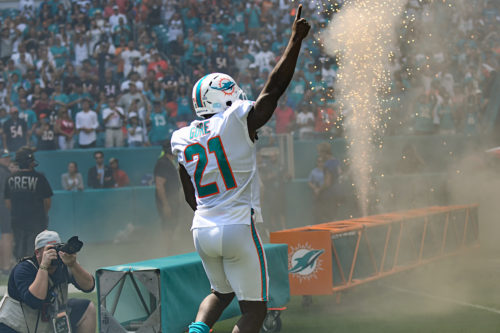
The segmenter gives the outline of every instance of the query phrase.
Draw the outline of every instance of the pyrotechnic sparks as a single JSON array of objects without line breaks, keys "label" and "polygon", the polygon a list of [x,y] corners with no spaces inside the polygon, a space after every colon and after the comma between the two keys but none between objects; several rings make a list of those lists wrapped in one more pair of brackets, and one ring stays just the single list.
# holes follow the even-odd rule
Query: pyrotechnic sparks
[{"label": "pyrotechnic sparks", "polygon": [[349,148],[349,161],[357,194],[363,215],[367,215],[368,211],[373,155],[376,146],[382,147],[382,143],[377,142],[375,137],[383,133],[385,126],[382,121],[387,111],[381,108],[381,98],[391,90],[391,80],[389,62],[396,49],[395,42],[403,36],[397,36],[395,27],[399,22],[406,0],[368,0],[366,1],[346,1],[341,10],[320,37],[324,42],[326,50],[329,54],[339,57],[339,70],[336,84],[337,98],[342,113],[350,115],[345,123],[346,133],[346,138]]}]

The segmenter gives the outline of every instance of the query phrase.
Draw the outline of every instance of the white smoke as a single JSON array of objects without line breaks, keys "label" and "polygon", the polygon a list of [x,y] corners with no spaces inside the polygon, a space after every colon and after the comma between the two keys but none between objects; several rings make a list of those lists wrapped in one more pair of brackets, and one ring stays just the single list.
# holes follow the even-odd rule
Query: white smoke
[{"label": "white smoke", "polygon": [[381,108],[379,99],[380,93],[390,89],[390,71],[389,60],[394,51],[399,37],[396,33],[396,28],[400,23],[406,0],[360,0],[358,1],[346,1],[339,13],[335,15],[327,29],[321,33],[320,38],[323,42],[326,50],[330,55],[339,57],[339,69],[335,90],[341,111],[346,117],[345,128],[349,151],[349,162],[354,182],[363,215],[367,215],[368,211],[372,165],[374,158],[374,136],[383,132],[384,125],[380,121],[385,111]]}]

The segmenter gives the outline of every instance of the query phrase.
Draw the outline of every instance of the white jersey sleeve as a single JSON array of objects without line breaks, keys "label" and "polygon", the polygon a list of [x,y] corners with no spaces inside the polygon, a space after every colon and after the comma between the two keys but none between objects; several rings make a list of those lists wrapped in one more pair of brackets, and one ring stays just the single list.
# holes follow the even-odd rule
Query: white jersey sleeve
[{"label": "white jersey sleeve", "polygon": [[179,163],[183,165],[190,176],[196,194],[197,208],[193,222],[193,228],[206,227],[229,224],[251,224],[251,209],[256,213],[257,222],[261,222],[259,195],[259,185],[256,161],[256,151],[254,142],[250,139],[247,124],[248,114],[253,106],[253,102],[247,101],[237,101],[229,108],[225,112],[217,114],[208,119],[194,121],[188,126],[174,132],[171,142],[173,154],[177,156]]}]

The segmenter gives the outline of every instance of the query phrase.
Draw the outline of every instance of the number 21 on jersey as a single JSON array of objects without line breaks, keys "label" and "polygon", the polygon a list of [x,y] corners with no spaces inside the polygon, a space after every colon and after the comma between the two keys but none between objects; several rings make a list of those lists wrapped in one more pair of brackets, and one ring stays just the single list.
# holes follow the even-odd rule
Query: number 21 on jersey
[{"label": "number 21 on jersey", "polygon": [[214,154],[216,159],[219,170],[223,179],[226,190],[236,189],[237,185],[232,170],[219,135],[208,140],[207,144],[208,148],[208,155],[207,153],[207,149],[199,143],[192,144],[186,147],[184,153],[186,162],[191,162],[194,160],[194,156],[198,155],[198,159],[195,170],[194,179],[198,194],[200,198],[211,196],[219,193],[218,183],[214,182],[204,185],[201,184],[204,172],[208,163],[209,154]]}]

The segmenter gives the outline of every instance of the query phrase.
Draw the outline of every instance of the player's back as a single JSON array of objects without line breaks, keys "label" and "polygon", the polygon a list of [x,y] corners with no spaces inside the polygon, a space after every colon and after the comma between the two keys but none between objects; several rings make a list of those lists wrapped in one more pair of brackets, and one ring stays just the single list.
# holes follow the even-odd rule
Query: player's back
[{"label": "player's back", "polygon": [[209,119],[193,121],[190,125],[175,132],[172,137],[172,145],[173,151],[178,157],[179,162],[183,165],[190,176],[196,193],[197,207],[192,227],[200,227],[227,224],[249,224],[251,207],[260,213],[258,198],[259,189],[256,166],[255,147],[249,136],[247,126],[247,116],[252,106],[252,102],[246,101],[238,101],[224,112],[216,114]]}]

